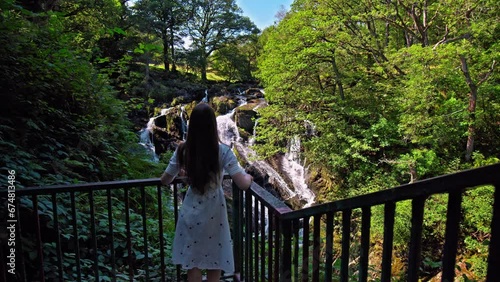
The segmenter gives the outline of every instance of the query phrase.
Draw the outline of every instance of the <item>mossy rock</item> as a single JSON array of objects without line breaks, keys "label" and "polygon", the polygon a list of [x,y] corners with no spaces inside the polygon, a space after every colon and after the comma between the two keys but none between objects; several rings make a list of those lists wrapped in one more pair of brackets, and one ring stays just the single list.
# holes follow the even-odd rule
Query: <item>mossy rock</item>
[{"label": "mossy rock", "polygon": [[217,96],[219,97],[214,97],[211,101],[211,105],[215,111],[216,115],[222,115],[226,114],[236,107],[237,105],[236,101],[233,99],[229,97],[225,96]]},{"label": "mossy rock", "polygon": [[251,105],[247,104],[247,105],[242,106],[237,109],[235,115],[235,119],[236,125],[240,128],[241,128],[249,134],[253,134],[253,130],[255,125],[255,121],[258,115],[259,114],[252,109],[256,106],[255,105]]}]

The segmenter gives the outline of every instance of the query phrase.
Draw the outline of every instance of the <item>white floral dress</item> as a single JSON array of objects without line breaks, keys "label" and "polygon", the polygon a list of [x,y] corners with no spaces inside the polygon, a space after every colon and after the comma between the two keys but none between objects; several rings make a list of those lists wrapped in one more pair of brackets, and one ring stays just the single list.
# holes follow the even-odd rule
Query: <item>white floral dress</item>
[{"label": "white floral dress", "polygon": [[[188,188],[185,198],[180,210],[174,238],[172,260],[174,264],[180,264],[183,269],[191,269],[195,267],[202,269],[220,269],[227,273],[234,273],[234,262],[231,237],[227,215],[227,211],[226,202],[222,188],[222,172],[221,177],[217,185],[208,190],[202,195]],[[219,146],[219,158],[221,166],[221,171],[224,170],[231,176],[244,171],[238,162],[234,154],[228,146],[221,144]],[[180,167],[177,161],[177,150],[172,157],[168,166],[165,172],[171,175],[175,176],[179,173]]]}]

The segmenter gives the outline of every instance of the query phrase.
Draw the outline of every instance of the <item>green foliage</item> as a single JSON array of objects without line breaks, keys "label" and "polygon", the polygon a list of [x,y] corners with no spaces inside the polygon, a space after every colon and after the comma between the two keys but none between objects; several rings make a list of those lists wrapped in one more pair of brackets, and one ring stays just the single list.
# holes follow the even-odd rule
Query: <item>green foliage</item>
[{"label": "green foliage", "polygon": [[249,63],[247,58],[242,54],[238,50],[237,46],[233,45],[228,45],[214,53],[213,58],[213,68],[220,74],[227,78],[228,81],[234,81],[238,80],[242,81],[247,80],[251,77],[250,71],[248,68]]},{"label": "green foliage", "polygon": [[[115,258],[115,276],[128,279],[129,272],[128,233],[125,218],[126,214],[123,190],[119,190],[108,193],[104,191],[93,192],[95,222],[91,222],[90,211],[90,199],[88,193],[75,193],[75,205],[78,237],[83,281],[92,281],[94,274],[94,263],[93,256],[96,252],[98,258],[98,266],[102,280],[113,276],[113,268],[111,250],[113,250]],[[163,228],[160,233],[157,208],[158,198],[156,189],[145,188],[145,192],[148,238],[148,255],[150,274],[152,278],[160,275],[160,236],[163,236],[167,268],[165,270],[170,276],[175,270],[174,266],[168,264],[174,228],[172,202],[171,196],[165,188],[162,194],[162,208]],[[77,280],[76,263],[75,235],[73,227],[73,215],[71,211],[71,201],[70,194],[59,194],[57,198],[57,214],[62,247],[64,280]],[[38,196],[39,216],[42,220],[41,227],[44,234],[48,235],[43,247],[46,278],[56,279],[58,274],[57,247],[52,237],[55,233],[54,219],[56,215],[50,197]],[[139,189],[130,189],[129,194],[129,213],[131,238],[143,238],[143,225],[141,195]],[[145,262],[145,246],[143,240],[131,240],[132,262],[135,268],[142,269],[133,271],[135,279],[143,281]],[[33,245],[35,234],[28,233],[22,238],[25,252],[29,254],[29,259],[24,260],[28,269],[37,269],[36,263],[38,258],[37,246]],[[91,225],[95,225],[97,250],[93,249]],[[33,204],[29,198],[22,198],[23,207],[31,208]],[[108,216],[112,216],[113,240],[113,246],[111,246],[111,236]],[[108,210],[107,200],[110,199],[112,208]]]},{"label": "green foliage", "polygon": [[249,34],[258,32],[258,30],[249,18],[241,15],[242,11],[236,4],[234,0],[216,0],[212,1],[203,1],[195,2],[193,9],[193,16],[187,23],[188,32],[193,44],[192,49],[201,71],[201,80],[207,81],[207,70],[209,57],[214,51],[219,50],[228,44],[236,42],[238,38]]},{"label": "green foliage", "polygon": [[33,24],[20,16],[19,12],[24,10],[13,8],[3,13],[1,44],[1,57],[2,89],[1,98],[4,102],[0,119],[4,125],[1,129],[3,142],[8,145],[2,149],[3,160],[1,166],[20,170],[19,179],[21,185],[32,185],[42,183],[36,173],[43,172],[48,183],[69,182],[76,180],[95,180],[119,177],[124,173],[116,174],[122,165],[120,151],[125,148],[122,142],[133,138],[128,129],[129,124],[122,109],[122,102],[114,97],[115,93],[104,78],[92,67],[84,54],[70,44],[72,34],[64,32],[64,18],[50,11],[44,24]]},{"label": "green foliage", "polygon": [[[314,181],[314,187],[323,202],[377,191],[402,184],[464,169],[498,162],[500,144],[498,125],[500,121],[498,87],[498,39],[493,39],[499,30],[498,4],[488,1],[456,3],[452,1],[418,1],[409,6],[402,2],[387,4],[370,1],[316,0],[297,0],[281,22],[265,30],[259,38],[262,49],[258,58],[258,75],[265,87],[269,107],[260,111],[256,151],[266,158],[285,151],[289,136],[300,136],[304,150],[302,155],[315,170],[324,171],[323,175],[330,175],[335,181]],[[427,199],[424,232],[424,254],[429,262],[427,267],[436,270],[432,262],[440,260],[433,248],[443,243],[447,197],[437,196]],[[475,274],[484,278],[484,246],[484,239],[466,235],[466,243],[460,250],[472,261]],[[395,228],[395,244],[403,248],[407,241],[412,204],[404,202],[397,205]],[[480,220],[492,205],[477,194],[478,204],[487,210],[464,208],[465,224],[489,226]],[[466,60],[472,81],[477,87],[476,111],[470,113],[471,85],[464,74],[461,57]],[[464,154],[471,127],[475,133],[473,162],[465,161]],[[383,207],[375,207],[373,229],[381,236],[383,223]],[[304,123],[313,124],[315,129],[313,135],[303,127]],[[473,12],[467,8],[475,5]]]}]

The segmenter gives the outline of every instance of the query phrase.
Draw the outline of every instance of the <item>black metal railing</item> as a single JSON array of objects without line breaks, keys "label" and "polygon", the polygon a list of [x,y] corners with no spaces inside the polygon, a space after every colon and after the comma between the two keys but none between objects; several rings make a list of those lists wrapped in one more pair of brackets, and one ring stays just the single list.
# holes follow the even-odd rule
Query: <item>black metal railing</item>
[{"label": "black metal railing", "polygon": [[[2,212],[2,221],[16,230],[2,238],[0,276],[0,281],[124,281],[171,281],[173,276],[180,282],[180,269],[175,267],[168,268],[167,240],[169,233],[165,225],[177,217],[180,195],[180,190],[183,186],[182,179],[176,179],[170,187],[162,187],[159,178],[140,180],[104,182],[83,184],[24,188],[15,190],[1,191],[0,196]],[[9,235],[15,249],[11,249],[8,239]],[[170,235],[174,227],[170,227]],[[11,259],[13,264],[7,265]]]},{"label": "black metal railing", "polygon": [[[233,187],[235,217],[233,221],[235,242],[236,266],[245,281],[368,281],[372,208],[383,206],[384,219],[382,251],[380,281],[391,281],[391,273],[396,205],[407,200],[411,201],[411,222],[406,275],[402,281],[418,281],[421,270],[421,259],[423,224],[426,200],[434,194],[448,194],[445,235],[445,241],[442,252],[442,281],[454,281],[461,214],[461,204],[464,191],[486,185],[494,186],[492,214],[487,273],[487,281],[500,281],[500,189],[500,164],[488,166],[425,180],[374,193],[293,211],[255,183],[244,193]],[[335,241],[334,235],[341,237]]]},{"label": "black metal railing", "polygon": [[[367,281],[369,274],[370,234],[372,210],[383,205],[384,217],[384,232],[380,281],[391,281],[391,271],[396,205],[404,201],[411,201],[411,229],[405,281],[417,281],[420,273],[422,242],[422,233],[426,200],[434,194],[448,194],[445,239],[442,262],[443,281],[454,281],[455,263],[459,238],[458,233],[460,221],[462,195],[465,190],[485,185],[495,186],[489,246],[487,281],[500,281],[499,267],[500,263],[500,164],[485,167],[434,178],[370,194],[315,206],[295,211],[254,182],[246,192],[233,187],[232,204],[232,229],[236,271],[243,281]],[[171,187],[162,187],[158,178],[142,180],[107,182],[18,189],[12,194],[5,190],[0,191],[2,222],[15,228],[15,232],[3,235],[0,251],[0,281],[80,281],[84,280],[105,281],[182,281],[180,268],[168,265],[170,239],[174,226],[167,226],[177,215],[183,179],[176,179]],[[15,242],[15,280],[9,269],[9,235]],[[9,203],[16,207],[12,210]],[[12,213],[15,217],[7,218]]]}]

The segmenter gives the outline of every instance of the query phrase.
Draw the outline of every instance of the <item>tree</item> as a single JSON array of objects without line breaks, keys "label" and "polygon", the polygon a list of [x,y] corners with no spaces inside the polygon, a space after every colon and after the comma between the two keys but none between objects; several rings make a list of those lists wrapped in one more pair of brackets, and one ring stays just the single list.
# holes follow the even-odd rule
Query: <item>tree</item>
[{"label": "tree", "polygon": [[218,50],[213,53],[213,67],[215,71],[226,77],[229,81],[233,81],[237,80],[242,81],[249,81],[253,79],[252,71],[253,72],[257,70],[256,63],[256,59],[259,51],[258,48],[258,38],[255,34],[244,38],[244,41],[229,44]]},{"label": "tree", "polygon": [[[303,156],[314,175],[315,192],[328,198],[322,200],[328,201],[374,191],[471,167],[478,163],[498,162],[500,143],[500,100],[498,82],[499,27],[498,1],[453,1],[419,0],[411,2],[404,0],[371,1],[325,0],[295,0],[291,9],[278,24],[266,29],[260,37],[264,49],[258,59],[259,77],[264,85],[269,106],[260,110],[256,151],[267,158],[285,151],[289,136],[301,136]],[[422,252],[432,260],[439,260],[430,248],[435,242],[428,242]],[[428,227],[440,232],[442,218],[436,218]],[[315,134],[308,134],[305,123],[314,125]],[[440,205],[429,207],[429,212],[439,214]],[[461,250],[465,254],[476,254],[476,249]],[[482,263],[476,261],[472,267],[480,270]],[[472,246],[487,242],[473,239]],[[326,184],[319,184],[315,179],[321,179]],[[424,239],[433,237],[424,233]]]},{"label": "tree", "polygon": [[193,5],[193,1],[167,0],[137,0],[133,8],[136,12],[135,17],[135,21],[141,31],[148,33],[152,33],[161,39],[163,46],[163,61],[166,73],[170,72],[170,64],[172,72],[176,72],[176,53],[175,55],[176,46],[182,45],[184,35],[182,32],[185,24],[192,14]]},{"label": "tree", "polygon": [[201,67],[201,77],[203,81],[207,81],[207,76],[208,58],[213,52],[220,49],[228,44],[233,43],[238,37],[246,35],[250,33],[258,33],[258,30],[249,18],[241,15],[242,11],[236,4],[234,0],[198,0],[195,5],[193,17],[188,22],[188,31],[192,41],[192,48],[197,50]]}]

